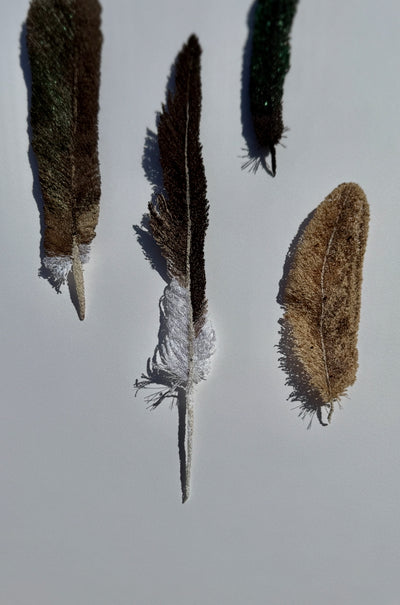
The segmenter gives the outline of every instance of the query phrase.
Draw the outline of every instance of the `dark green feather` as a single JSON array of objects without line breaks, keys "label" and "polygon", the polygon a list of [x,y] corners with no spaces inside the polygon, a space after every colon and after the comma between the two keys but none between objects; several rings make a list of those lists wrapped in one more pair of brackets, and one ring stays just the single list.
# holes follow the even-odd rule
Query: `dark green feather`
[{"label": "dark green feather", "polygon": [[284,129],[282,117],[282,103],[284,80],[290,66],[290,33],[297,6],[299,0],[259,0],[255,9],[250,72],[250,107],[256,136],[260,147],[271,153],[273,165],[275,163],[275,147],[281,139]]}]

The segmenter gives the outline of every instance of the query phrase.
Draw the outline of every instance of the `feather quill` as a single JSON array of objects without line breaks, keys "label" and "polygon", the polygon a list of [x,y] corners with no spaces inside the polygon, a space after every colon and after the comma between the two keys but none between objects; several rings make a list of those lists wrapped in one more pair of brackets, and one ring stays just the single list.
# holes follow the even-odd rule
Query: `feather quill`
[{"label": "feather quill", "polygon": [[345,395],[347,388],[355,382],[358,365],[357,339],[361,304],[362,266],[367,240],[369,217],[369,207],[365,194],[359,186],[353,183],[346,183],[338,186],[314,211],[300,238],[292,257],[283,295],[285,314],[283,320],[289,330],[296,362],[297,374],[305,376],[308,394],[314,396],[314,408],[321,422],[321,410],[325,405],[329,410],[328,421],[331,420],[335,402]]},{"label": "feather quill", "polygon": [[94,237],[98,218],[100,193],[100,178],[97,143],[98,139],[98,125],[97,121],[102,37],[100,26],[101,7],[97,0],[32,0],[27,17],[27,43],[32,75],[32,89],[30,118],[32,131],[32,146],[37,159],[44,209],[45,230],[43,243],[45,254],[43,262],[57,286],[64,282],[72,268],[77,293],[80,319],[85,317],[85,304],[82,264],[88,260],[89,246]]},{"label": "feather quill", "polygon": [[137,389],[154,384],[161,384],[164,388],[148,399],[154,408],[166,397],[176,398],[184,426],[180,433],[184,438],[185,446],[181,449],[181,482],[183,503],[189,497],[192,448],[193,422],[193,391],[196,384],[207,377],[210,370],[210,360],[215,348],[215,333],[207,317],[206,282],[204,256],[204,242],[208,221],[209,204],[206,198],[206,182],[199,135],[201,104],[200,58],[201,50],[197,37],[192,35],[179,53],[175,65],[175,91],[168,93],[167,104],[160,115],[158,127],[158,141],[165,195],[159,195],[155,205],[149,204],[150,230],[167,263],[169,282],[160,303],[161,319],[159,342],[152,359],[148,363],[148,373],[135,385]]},{"label": "feather quill", "polygon": [[285,77],[290,67],[290,33],[292,24],[296,11],[298,0],[258,0],[255,10],[249,85],[250,107],[255,134],[261,150],[264,154],[271,153],[272,175],[276,174],[276,155],[275,148],[282,138],[284,130],[282,115],[282,107],[283,89]]}]

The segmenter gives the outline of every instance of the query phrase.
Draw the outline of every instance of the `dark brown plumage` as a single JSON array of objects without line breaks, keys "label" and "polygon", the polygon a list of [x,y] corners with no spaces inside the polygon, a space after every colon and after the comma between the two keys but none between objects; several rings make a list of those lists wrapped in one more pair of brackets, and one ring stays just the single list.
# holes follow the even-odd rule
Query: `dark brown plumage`
[{"label": "dark brown plumage", "polygon": [[177,58],[175,66],[175,91],[168,94],[167,105],[163,107],[158,126],[158,140],[164,185],[166,192],[166,196],[159,196],[157,207],[149,205],[151,231],[166,260],[170,276],[175,277],[182,286],[190,289],[195,330],[196,336],[202,327],[207,308],[205,293],[204,242],[208,221],[208,202],[206,198],[206,182],[199,136],[201,104],[200,59],[201,50],[197,37],[192,35],[182,49]]}]

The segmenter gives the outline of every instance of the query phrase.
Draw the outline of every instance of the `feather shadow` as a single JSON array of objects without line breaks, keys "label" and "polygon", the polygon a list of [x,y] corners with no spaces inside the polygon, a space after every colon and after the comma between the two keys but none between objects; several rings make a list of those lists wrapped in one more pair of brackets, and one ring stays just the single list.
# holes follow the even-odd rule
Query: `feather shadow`
[{"label": "feather shadow", "polygon": [[[142,167],[146,177],[152,188],[150,203],[156,207],[158,196],[166,193],[164,186],[157,132],[147,128],[142,158]],[[153,269],[159,274],[166,284],[170,283],[171,279],[168,273],[166,261],[150,230],[150,217],[148,212],[143,214],[140,224],[132,225],[136,235],[137,241],[141,248],[145,258]],[[151,361],[156,359],[158,349],[163,339],[166,330],[164,314],[162,310],[162,297],[159,304],[159,322],[158,344],[155,348],[153,357],[148,359],[147,368],[147,375],[142,374],[143,382],[136,381],[135,387],[149,385],[153,382],[167,386],[168,382],[161,376],[151,371]],[[168,96],[173,94],[175,90],[175,61],[170,69],[165,92],[165,106],[168,102]],[[156,393],[146,398],[152,408],[157,407],[164,398],[161,393]],[[157,131],[161,114],[160,112],[156,112],[155,126]]]},{"label": "feather shadow", "polygon": [[20,65],[23,75],[27,91],[27,132],[29,144],[27,153],[33,179],[32,186],[32,194],[38,208],[40,223],[40,237],[39,252],[41,264],[37,274],[44,279],[47,279],[52,287],[59,293],[61,292],[60,283],[55,280],[51,273],[43,264],[43,259],[45,255],[43,239],[45,229],[44,212],[44,205],[39,178],[39,170],[35,154],[32,145],[32,129],[30,120],[32,85],[32,78],[29,58],[27,44],[27,29],[26,22],[23,22],[19,39],[20,45]]},{"label": "feather shadow", "polygon": [[[313,417],[317,415],[318,420],[322,426],[327,426],[322,417],[322,409],[326,406],[317,390],[310,386],[308,376],[301,361],[295,353],[293,335],[289,324],[283,317],[278,322],[280,326],[280,340],[277,346],[280,355],[279,360],[279,366],[285,372],[287,377],[285,384],[292,389],[287,400],[294,402],[298,402],[299,417],[303,419],[310,417],[308,428],[311,428]],[[285,260],[282,277],[279,283],[279,288],[276,300],[278,304],[282,307],[284,306],[284,293],[295,253],[306,228],[314,216],[315,208],[303,221],[300,226],[297,233],[290,244]]]},{"label": "feather shadow", "polygon": [[[142,159],[142,166],[146,177],[152,187],[151,203],[155,206],[158,195],[162,194],[164,190],[163,179],[158,145],[157,134],[148,128],[146,134]],[[168,284],[169,280],[167,272],[166,262],[161,253],[161,251],[154,239],[149,228],[149,214],[144,212],[140,224],[133,225],[133,229],[136,234],[137,240],[142,249],[144,256],[152,268],[157,271],[164,281]],[[159,112],[156,119],[156,125],[159,119]]]},{"label": "feather shadow", "polygon": [[255,134],[250,108],[250,96],[249,92],[250,80],[250,70],[252,51],[252,45],[254,26],[254,16],[258,0],[256,0],[250,7],[247,18],[248,36],[243,51],[241,82],[241,111],[242,135],[246,144],[245,155],[241,157],[245,160],[242,166],[242,170],[248,170],[255,174],[260,166],[271,176],[275,176],[267,163],[266,158],[270,153],[260,147]]},{"label": "feather shadow", "polygon": [[157,271],[161,278],[168,284],[170,281],[168,274],[166,261],[162,255],[161,251],[154,239],[149,228],[149,221],[150,221],[148,213],[144,213],[142,217],[140,225],[133,225],[133,229],[136,233],[137,241],[141,247],[143,253],[153,270]]},{"label": "feather shadow", "polygon": [[[159,151],[157,132],[147,128],[146,133],[142,158],[142,167],[146,177],[152,188],[152,193],[150,202],[153,206],[157,206],[157,199],[159,195],[165,194],[165,191]],[[167,269],[167,265],[159,247],[149,229],[149,213],[144,213],[141,220],[140,224],[133,225],[133,229],[136,233],[137,241],[141,247],[144,255],[153,270],[157,271],[161,278],[168,284],[170,280]],[[166,86],[165,95],[165,103],[167,106],[168,96],[173,94],[175,90],[175,75],[176,67],[174,62],[171,67]],[[156,111],[155,127],[157,131],[161,113]]]}]

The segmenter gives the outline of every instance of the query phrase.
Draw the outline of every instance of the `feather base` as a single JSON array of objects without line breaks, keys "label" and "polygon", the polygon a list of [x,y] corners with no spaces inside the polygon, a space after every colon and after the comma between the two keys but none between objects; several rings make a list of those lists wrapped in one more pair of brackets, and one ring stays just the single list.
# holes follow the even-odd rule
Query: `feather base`
[{"label": "feather base", "polygon": [[86,244],[82,244],[78,245],[74,237],[72,254],[67,256],[45,256],[42,261],[43,265],[48,272],[56,287],[58,289],[66,282],[70,273],[72,272],[76,290],[76,294],[78,301],[78,313],[81,320],[85,318],[85,295],[83,273],[83,269],[82,265],[89,261],[90,245]]},{"label": "feather base", "polygon": [[172,398],[177,402],[179,413],[179,440],[180,446],[182,499],[183,503],[189,498],[190,486],[194,417],[193,391],[195,385],[207,378],[211,368],[211,358],[215,351],[216,336],[211,323],[207,318],[196,337],[194,333],[190,292],[174,278],[166,288],[160,302],[160,321],[159,342],[152,357],[148,361],[147,375],[142,373],[142,380],[135,382],[136,393],[143,388],[151,388],[154,384],[163,386],[145,398],[153,410],[167,398]]},{"label": "feather base", "polygon": [[[66,282],[68,275],[72,268],[73,260],[72,255],[60,256],[44,256],[42,262],[43,266],[47,269],[57,286],[61,286]],[[90,253],[90,245],[86,244],[81,244],[78,246],[79,250],[79,256],[81,264],[85,264],[89,261]]]},{"label": "feather base", "polygon": [[148,362],[148,375],[142,375],[143,381],[136,381],[135,386],[138,389],[146,387],[152,384],[160,384],[166,386],[163,390],[156,394],[149,397],[152,407],[156,407],[164,399],[168,397],[176,397],[179,389],[189,390],[194,385],[207,378],[211,368],[211,358],[215,351],[215,345],[216,341],[215,332],[210,321],[206,319],[198,335],[193,339],[192,354],[190,352],[190,319],[191,311],[189,290],[178,283],[177,279],[172,279],[170,283],[166,288],[160,302],[160,320],[159,343],[156,348],[153,356]]}]

